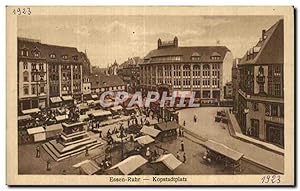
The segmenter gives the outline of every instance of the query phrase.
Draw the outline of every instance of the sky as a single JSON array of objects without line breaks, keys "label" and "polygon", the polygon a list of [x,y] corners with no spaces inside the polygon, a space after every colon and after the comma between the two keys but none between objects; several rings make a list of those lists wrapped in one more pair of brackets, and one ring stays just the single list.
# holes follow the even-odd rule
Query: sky
[{"label": "sky", "polygon": [[242,57],[249,48],[255,45],[261,36],[261,30],[269,28],[281,18],[280,16],[152,16],[144,16],[140,15],[132,16],[119,16],[115,15],[109,16],[87,16],[60,16],[41,16],[18,17],[18,36],[23,37],[41,40],[42,43],[75,47],[80,51],[86,51],[92,65],[106,67],[116,61],[120,64],[131,57],[138,56],[142,58],[150,51],[157,48],[157,41],[160,37],[162,41],[171,40],[177,35],[180,46],[215,46],[219,40],[219,45],[225,46],[232,51],[233,57]]}]

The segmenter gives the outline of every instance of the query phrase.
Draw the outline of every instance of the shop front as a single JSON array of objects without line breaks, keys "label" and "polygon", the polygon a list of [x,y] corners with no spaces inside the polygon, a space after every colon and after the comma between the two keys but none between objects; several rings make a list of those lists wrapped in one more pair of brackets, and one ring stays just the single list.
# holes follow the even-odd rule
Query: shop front
[{"label": "shop front", "polygon": [[266,138],[267,142],[269,142],[283,148],[284,146],[284,128],[283,124],[280,124],[266,121],[265,123],[266,125]]}]

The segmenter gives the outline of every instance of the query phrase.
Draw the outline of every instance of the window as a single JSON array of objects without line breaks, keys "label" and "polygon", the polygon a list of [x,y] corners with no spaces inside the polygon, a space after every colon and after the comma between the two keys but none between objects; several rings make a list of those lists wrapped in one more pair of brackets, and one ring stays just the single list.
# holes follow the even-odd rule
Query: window
[{"label": "window", "polygon": [[36,81],[36,78],[34,74],[32,74],[31,77],[31,81],[34,82]]},{"label": "window", "polygon": [[32,63],[32,69],[35,70],[36,68],[36,64],[34,63]]},{"label": "window", "polygon": [[32,86],[32,94],[36,94],[36,87],[34,86]]},{"label": "window", "polygon": [[73,56],[73,60],[77,61],[78,60],[78,56]]},{"label": "window", "polygon": [[258,105],[258,103],[254,102],[253,101],[252,106],[254,111],[258,111],[259,110]]},{"label": "window", "polygon": [[67,61],[68,57],[67,55],[63,55],[62,57],[65,61],[66,59]]},{"label": "window", "polygon": [[26,62],[24,62],[23,65],[24,70],[27,70],[28,68],[28,63]]},{"label": "window", "polygon": [[278,116],[278,106],[276,105],[271,105],[271,116]]},{"label": "window", "polygon": [[266,116],[270,116],[270,105],[269,104],[265,104],[265,114]]},{"label": "window", "polygon": [[24,95],[28,95],[29,94],[29,90],[28,86],[24,86]]},{"label": "window", "polygon": [[40,88],[40,93],[45,93],[45,90],[43,86],[41,87]]},{"label": "window", "polygon": [[39,57],[39,55],[40,55],[38,51],[35,51],[34,53],[34,57]]},{"label": "window", "polygon": [[28,72],[24,72],[23,75],[24,80],[23,78],[24,82],[28,82],[29,81],[28,76],[29,76]]},{"label": "window", "polygon": [[43,70],[44,66],[43,68],[43,64],[39,64],[39,69],[42,70]]},{"label": "window", "polygon": [[56,56],[53,52],[51,55],[50,53],[50,58],[53,59],[57,58],[56,57]]},{"label": "window", "polygon": [[24,56],[28,56],[28,49],[25,49],[21,50],[21,55]]}]

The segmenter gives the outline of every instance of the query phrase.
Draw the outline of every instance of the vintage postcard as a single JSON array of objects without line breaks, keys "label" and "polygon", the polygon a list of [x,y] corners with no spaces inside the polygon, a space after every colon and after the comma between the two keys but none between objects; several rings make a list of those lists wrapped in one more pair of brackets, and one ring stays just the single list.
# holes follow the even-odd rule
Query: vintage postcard
[{"label": "vintage postcard", "polygon": [[100,185],[113,186],[122,185],[131,186],[151,185],[162,186],[223,185],[294,186],[295,176],[294,79],[294,7],[288,7],[66,7],[8,6],[6,10],[7,20],[7,164],[7,185]]}]

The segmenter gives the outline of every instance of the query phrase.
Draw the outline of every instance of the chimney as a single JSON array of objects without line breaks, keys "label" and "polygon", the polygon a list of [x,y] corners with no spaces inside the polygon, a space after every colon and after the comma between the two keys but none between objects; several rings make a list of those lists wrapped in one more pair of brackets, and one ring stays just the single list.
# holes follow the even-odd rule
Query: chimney
[{"label": "chimney", "polygon": [[162,43],[160,37],[158,40],[158,49],[160,49]]}]

